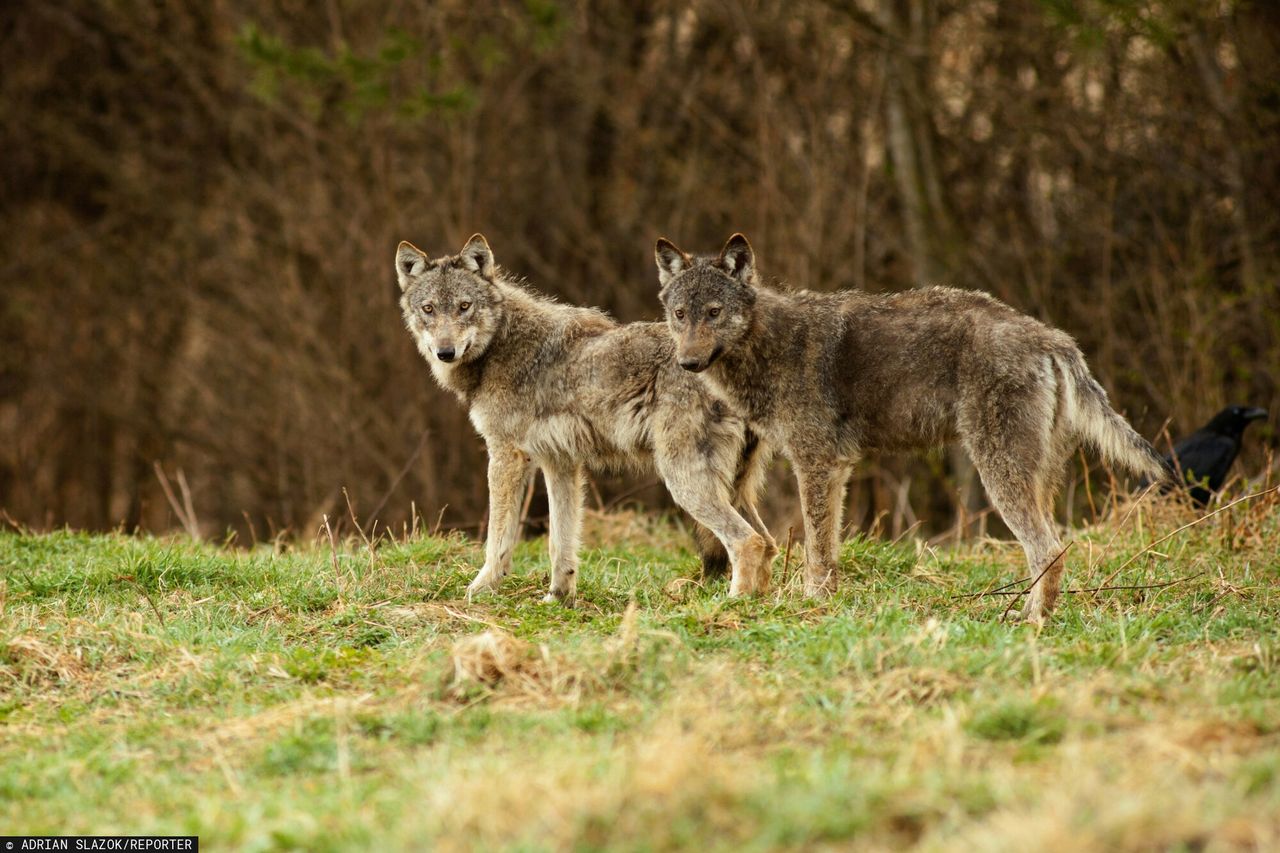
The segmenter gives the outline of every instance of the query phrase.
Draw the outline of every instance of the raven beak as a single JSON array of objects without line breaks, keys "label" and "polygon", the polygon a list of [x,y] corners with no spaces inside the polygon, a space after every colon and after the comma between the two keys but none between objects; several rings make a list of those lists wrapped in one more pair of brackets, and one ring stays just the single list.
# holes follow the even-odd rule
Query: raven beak
[{"label": "raven beak", "polygon": [[1261,420],[1265,419],[1270,415],[1266,409],[1254,407],[1249,409],[1244,412],[1243,416],[1246,421]]}]

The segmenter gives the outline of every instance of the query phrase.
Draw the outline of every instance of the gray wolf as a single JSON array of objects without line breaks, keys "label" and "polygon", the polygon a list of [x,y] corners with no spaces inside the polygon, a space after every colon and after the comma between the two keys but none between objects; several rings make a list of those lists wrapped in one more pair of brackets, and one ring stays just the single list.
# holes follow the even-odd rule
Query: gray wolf
[{"label": "gray wolf", "polygon": [[1154,479],[1167,475],[1161,456],[1112,408],[1073,340],[983,293],[938,287],[891,294],[780,292],[759,284],[753,250],[744,236],[736,233],[717,256],[693,258],[663,238],[655,248],[663,304],[680,366],[699,375],[793,464],[805,519],[806,592],[818,596],[834,591],[845,486],[853,465],[867,452],[921,449],[958,439],[969,454],[991,500],[1024,549],[1034,583],[1023,610],[1025,618],[1040,621],[1054,607],[1059,591],[1064,558],[1051,511],[1067,460],[1086,441],[1111,462]]},{"label": "gray wolf", "polygon": [[459,397],[488,450],[489,511],[484,565],[470,585],[468,595],[496,587],[510,571],[523,496],[534,466],[543,470],[550,506],[551,584],[547,599],[571,603],[575,595],[584,469],[656,468],[676,502],[715,536],[698,538],[707,568],[727,560],[732,565],[731,594],[744,594],[768,587],[771,560],[778,551],[754,508],[767,452],[738,416],[691,375],[676,366],[673,345],[663,323],[619,324],[598,310],[561,305],[532,292],[497,268],[487,240],[477,233],[458,254],[433,259],[406,241],[399,245],[395,258],[404,321],[439,384]]}]

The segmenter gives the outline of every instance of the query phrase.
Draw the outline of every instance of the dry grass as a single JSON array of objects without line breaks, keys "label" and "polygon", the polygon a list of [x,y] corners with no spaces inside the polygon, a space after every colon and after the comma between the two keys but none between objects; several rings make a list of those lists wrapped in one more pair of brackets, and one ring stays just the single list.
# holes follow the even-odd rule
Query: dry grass
[{"label": "dry grass", "polygon": [[84,666],[77,656],[52,646],[32,636],[23,635],[10,638],[6,643],[4,650],[5,665],[0,666],[0,678],[27,685],[54,684],[61,682],[74,682],[83,675]]}]

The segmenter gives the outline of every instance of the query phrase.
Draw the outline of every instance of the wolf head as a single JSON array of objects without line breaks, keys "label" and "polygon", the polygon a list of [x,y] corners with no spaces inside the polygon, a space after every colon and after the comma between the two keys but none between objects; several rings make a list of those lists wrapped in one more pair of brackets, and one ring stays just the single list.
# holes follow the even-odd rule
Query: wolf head
[{"label": "wolf head", "polygon": [[688,371],[701,372],[741,341],[751,327],[756,297],[756,273],[752,248],[743,234],[734,234],[717,256],[693,258],[664,238],[657,241],[655,255],[661,288],[660,298],[664,305],[667,321],[676,342],[676,357],[680,366]]},{"label": "wolf head", "polygon": [[444,365],[472,361],[482,356],[493,339],[501,321],[503,293],[496,283],[496,269],[491,249],[483,236],[476,233],[458,255],[432,259],[409,242],[401,242],[396,253],[396,271],[402,292],[401,305],[406,325],[415,339],[419,350],[437,373],[447,370]]}]

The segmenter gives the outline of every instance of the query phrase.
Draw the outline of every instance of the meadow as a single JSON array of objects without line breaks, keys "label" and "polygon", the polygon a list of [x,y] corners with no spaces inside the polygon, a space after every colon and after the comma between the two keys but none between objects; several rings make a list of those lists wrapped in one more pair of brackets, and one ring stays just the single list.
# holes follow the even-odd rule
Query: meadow
[{"label": "meadow", "polygon": [[836,847],[1011,850],[1275,848],[1280,842],[1280,504],[1274,491],[1206,518],[1172,500],[1116,507],[1071,536],[1065,597],[1044,629],[1006,619],[1024,563],[1016,543],[987,540],[947,547],[861,536],[844,543],[842,589],[832,601],[805,600],[799,588],[799,546],[776,562],[774,595],[730,600],[724,581],[706,583],[678,521],[625,513],[589,517],[577,608],[543,604],[548,567],[544,540],[525,541],[502,593],[466,602],[464,588],[481,560],[479,544],[460,535],[351,536],[240,547],[171,536],[12,531],[0,534],[0,823],[10,833],[197,834],[207,849],[755,849]]}]

